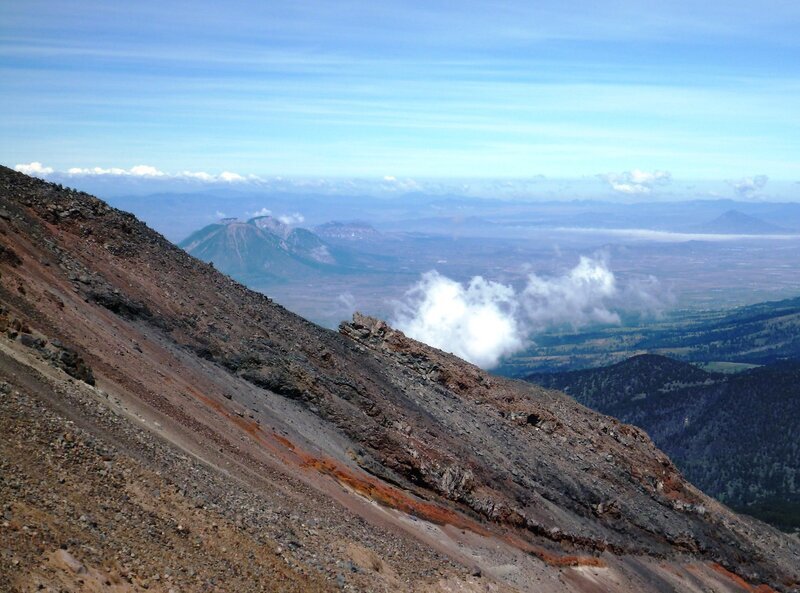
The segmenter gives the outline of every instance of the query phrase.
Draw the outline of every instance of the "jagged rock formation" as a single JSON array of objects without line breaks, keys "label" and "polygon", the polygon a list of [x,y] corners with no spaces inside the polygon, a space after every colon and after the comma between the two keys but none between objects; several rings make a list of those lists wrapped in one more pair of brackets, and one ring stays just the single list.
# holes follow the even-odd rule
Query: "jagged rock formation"
[{"label": "jagged rock formation", "polygon": [[[86,573],[118,580],[126,589],[174,590],[323,590],[331,588],[394,591],[706,591],[798,590],[800,545],[772,528],[729,511],[690,485],[642,431],[590,411],[562,394],[492,376],[456,358],[413,341],[379,321],[358,315],[333,333],[305,321],[186,254],[136,220],[90,196],[41,182],[4,168],[0,172],[0,297],[8,319],[15,318],[31,338],[0,337],[0,364],[6,383],[3,405],[3,472],[14,477],[0,483],[9,545],[0,558],[0,584],[11,590],[56,589]],[[95,386],[69,376],[43,350],[57,341],[90,367]],[[56,551],[63,546],[78,564]]]}]

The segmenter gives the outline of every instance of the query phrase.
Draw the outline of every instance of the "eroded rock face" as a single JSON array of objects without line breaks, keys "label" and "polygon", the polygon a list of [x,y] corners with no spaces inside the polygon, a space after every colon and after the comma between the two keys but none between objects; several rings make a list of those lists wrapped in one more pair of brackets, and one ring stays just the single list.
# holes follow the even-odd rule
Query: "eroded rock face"
[{"label": "eroded rock face", "polygon": [[9,314],[5,307],[0,307],[0,332],[6,331],[7,337],[17,340],[22,346],[34,350],[54,366],[63,370],[72,377],[85,382],[90,385],[94,385],[95,380],[92,370],[78,352],[66,346],[58,339],[48,340],[42,335],[33,335],[27,322]]},{"label": "eroded rock face", "polygon": [[[366,524],[360,546],[387,521],[402,531],[417,518],[446,536],[447,526],[514,550],[546,567],[618,567],[619,591],[634,590],[640,574],[653,575],[658,563],[720,565],[755,584],[763,582],[783,591],[797,588],[800,549],[796,542],[757,522],[737,516],[693,488],[641,430],[592,412],[562,394],[493,376],[455,357],[416,342],[381,321],[358,314],[335,333],[315,326],[185,254],[129,215],[113,210],[95,198],[0,169],[0,205],[9,216],[0,218],[0,244],[13,249],[23,266],[0,261],[0,297],[5,307],[50,345],[63,344],[56,360],[79,375],[85,366],[98,385],[120,395],[140,418],[153,415],[146,425],[220,470],[219,480],[254,481],[272,463],[288,475],[286,489],[296,492],[295,478],[332,500],[351,492],[387,510],[377,518],[353,501]],[[524,591],[524,579],[507,578],[504,586]],[[320,546],[312,554],[335,559],[333,548]],[[437,562],[431,549],[414,557]],[[452,550],[454,562],[469,562]]]}]

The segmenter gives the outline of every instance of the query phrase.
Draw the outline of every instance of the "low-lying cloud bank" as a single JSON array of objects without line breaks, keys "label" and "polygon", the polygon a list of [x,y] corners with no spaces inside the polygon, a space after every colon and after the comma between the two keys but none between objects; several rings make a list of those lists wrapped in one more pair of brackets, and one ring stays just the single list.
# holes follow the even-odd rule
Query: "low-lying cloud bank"
[{"label": "low-lying cloud bank", "polygon": [[665,185],[671,181],[672,176],[670,172],[658,170],[650,172],[637,169],[620,173],[610,173],[599,175],[599,178],[606,182],[613,190],[623,194],[634,195],[643,195],[650,194],[656,186]]},{"label": "low-lying cloud bank", "polygon": [[681,243],[690,241],[721,242],[763,239],[774,240],[794,240],[798,239],[798,234],[789,232],[778,234],[711,233],[669,231],[639,228],[614,228],[592,227],[557,227],[549,230],[572,234],[577,233],[584,234],[605,235],[611,237],[620,237],[628,240],[649,241],[664,243]]},{"label": "low-lying cloud bank", "polygon": [[96,167],[86,168],[76,167],[70,168],[65,171],[56,171],[51,167],[44,166],[41,162],[26,163],[18,164],[13,169],[25,174],[45,178],[66,179],[84,177],[116,177],[125,178],[186,180],[207,183],[231,183],[253,181],[260,179],[252,175],[245,176],[229,171],[224,171],[218,174],[211,174],[201,171],[183,171],[175,173],[168,173],[149,165],[137,165],[127,169],[114,167],[110,168]]},{"label": "low-lying cloud bank", "polygon": [[575,177],[549,177],[538,174],[523,178],[449,178],[414,178],[389,174],[356,178],[304,177],[244,174],[225,170],[218,173],[190,170],[166,171],[154,165],[140,164],[128,168],[92,166],[58,169],[38,161],[14,165],[17,171],[54,182],[72,184],[92,192],[99,186],[104,186],[104,196],[108,193],[107,185],[125,196],[150,191],[180,191],[203,185],[214,185],[225,187],[232,185],[250,186],[259,190],[303,194],[400,196],[410,193],[422,193],[432,196],[530,199],[545,200],[609,199],[609,188],[613,197],[630,199],[671,200],[721,198],[726,196],[746,200],[779,199],[783,201],[796,199],[795,183],[787,181],[770,182],[770,194],[765,193],[768,177],[764,175],[754,175],[735,180],[684,180],[680,183],[692,182],[690,186],[670,190],[677,180],[670,171],[633,169],[587,176],[577,173]]},{"label": "low-lying cloud bank", "polygon": [[435,271],[427,272],[398,305],[391,324],[413,338],[456,355],[484,368],[495,367],[502,358],[526,348],[535,334],[550,328],[567,325],[576,329],[594,323],[611,324],[620,323],[619,311],[659,312],[669,299],[655,278],[651,277],[621,285],[603,258],[581,257],[577,265],[562,275],[546,278],[532,273],[521,290],[477,276],[464,285]]}]

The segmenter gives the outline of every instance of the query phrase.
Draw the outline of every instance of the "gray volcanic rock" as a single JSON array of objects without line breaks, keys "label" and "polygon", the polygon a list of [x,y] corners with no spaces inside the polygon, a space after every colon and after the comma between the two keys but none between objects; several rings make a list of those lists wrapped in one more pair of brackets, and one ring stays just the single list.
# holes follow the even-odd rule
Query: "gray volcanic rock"
[{"label": "gray volcanic rock", "polygon": [[[735,514],[691,486],[643,431],[589,410],[563,394],[491,375],[455,357],[416,342],[378,320],[357,315],[336,333],[309,323],[175,247],[129,215],[113,210],[97,199],[4,169],[0,170],[0,205],[10,216],[0,220],[0,245],[13,249],[24,265],[0,264],[0,298],[7,309],[39,335],[79,352],[94,373],[96,388],[69,379],[36,351],[2,339],[0,361],[20,394],[2,418],[17,444],[34,421],[24,410],[39,406],[44,414],[68,414],[92,442],[106,448],[121,442],[131,464],[129,474],[115,472],[115,484],[126,489],[127,502],[103,485],[101,471],[111,471],[81,446],[94,471],[86,473],[82,464],[64,465],[64,498],[97,508],[66,514],[32,494],[35,483],[57,489],[57,467],[40,454],[63,424],[31,441],[32,452],[11,457],[28,516],[48,517],[40,551],[19,531],[12,532],[11,555],[0,556],[0,579],[17,579],[8,557],[39,580],[43,553],[82,516],[98,524],[84,541],[69,535],[86,554],[72,554],[89,569],[107,557],[147,557],[133,577],[175,570],[176,558],[190,557],[198,579],[181,579],[193,590],[244,591],[279,587],[268,580],[276,573],[284,590],[321,590],[340,585],[359,591],[660,591],[693,590],[744,591],[763,584],[782,591],[798,590],[800,545],[762,523]],[[153,489],[175,491],[196,501],[194,515],[183,505],[148,494]],[[270,573],[268,561],[278,553],[290,571]],[[213,549],[213,566],[200,563],[194,549]],[[129,529],[111,530],[107,521],[118,514]],[[13,487],[0,483],[3,504],[10,504]],[[215,540],[214,523],[225,534],[224,545]],[[263,580],[234,577],[251,571]],[[13,443],[0,459],[18,449]]]}]

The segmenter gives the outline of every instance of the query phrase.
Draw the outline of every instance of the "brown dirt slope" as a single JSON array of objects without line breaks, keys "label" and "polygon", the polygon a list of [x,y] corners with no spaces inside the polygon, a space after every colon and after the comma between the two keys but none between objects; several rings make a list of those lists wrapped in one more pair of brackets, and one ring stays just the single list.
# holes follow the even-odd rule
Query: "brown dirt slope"
[{"label": "brown dirt slope", "polygon": [[185,254],[130,215],[112,209],[98,199],[1,168],[0,177],[0,371],[3,377],[1,496],[5,516],[0,547],[0,582],[13,590],[60,589],[198,591],[280,590],[537,591],[697,591],[798,590],[799,543],[760,523],[737,516],[689,485],[643,432],[587,410],[562,394],[494,377],[454,357],[412,341],[377,320],[358,316],[336,333],[319,328]]}]

